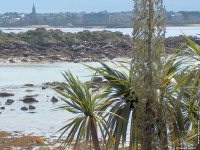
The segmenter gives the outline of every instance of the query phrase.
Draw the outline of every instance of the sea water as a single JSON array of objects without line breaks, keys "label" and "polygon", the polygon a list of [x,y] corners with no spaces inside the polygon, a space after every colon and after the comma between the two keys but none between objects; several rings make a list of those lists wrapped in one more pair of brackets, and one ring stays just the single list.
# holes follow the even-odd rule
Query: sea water
[{"label": "sea water", "polygon": [[[167,27],[166,30],[166,37],[182,35],[185,34],[189,36],[199,36],[200,32],[200,27]],[[68,32],[75,33],[80,32],[85,30],[94,31],[101,31],[106,30],[114,32],[118,31],[124,33],[122,34],[130,35],[131,37],[132,33],[132,28],[50,28],[49,26],[48,30],[53,29],[51,30],[59,29],[64,32]],[[34,30],[37,28],[0,28],[0,30],[1,30],[6,33],[10,33],[12,32],[14,33],[25,32],[29,30]]]},{"label": "sea water", "polygon": [[[53,90],[49,88],[45,90],[41,90],[44,83],[58,81],[64,81],[64,78],[61,73],[65,71],[69,70],[83,82],[91,79],[93,72],[86,68],[83,64],[77,63],[69,63],[47,64],[30,64],[0,64],[0,92],[5,92],[12,93],[16,96],[5,98],[0,98],[0,107],[5,106],[5,110],[0,110],[0,130],[15,131],[20,131],[23,133],[33,133],[37,135],[43,135],[47,137],[54,136],[56,132],[63,126],[64,126],[67,120],[73,117],[73,115],[65,111],[59,110],[54,110],[63,104],[62,102],[54,103],[51,102],[51,98],[54,96],[59,96]],[[31,104],[37,108],[32,111],[22,111],[20,107],[29,107],[29,104],[25,104],[20,100],[27,95],[39,95],[35,97],[39,102]],[[16,101],[13,104],[8,106],[5,103],[7,99],[12,99]],[[95,66],[99,66],[99,63],[87,63],[88,65]],[[25,84],[34,84],[34,87],[26,87]],[[28,92],[25,90],[30,90],[33,92]]]}]

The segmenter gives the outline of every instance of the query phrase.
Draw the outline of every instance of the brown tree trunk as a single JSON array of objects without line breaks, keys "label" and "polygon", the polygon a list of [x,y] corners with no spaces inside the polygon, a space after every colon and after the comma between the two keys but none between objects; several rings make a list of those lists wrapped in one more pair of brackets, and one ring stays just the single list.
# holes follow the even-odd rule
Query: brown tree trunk
[{"label": "brown tree trunk", "polygon": [[95,150],[101,150],[98,137],[97,130],[95,125],[93,119],[89,119],[91,120],[91,132],[92,138],[93,146]]},{"label": "brown tree trunk", "polygon": [[161,105],[157,106],[157,110],[158,122],[158,136],[160,143],[161,150],[168,150],[168,138],[167,129],[166,116],[164,110],[165,110],[163,105],[164,97],[164,90],[167,90],[165,89],[161,89],[162,91],[161,93],[160,104]]},{"label": "brown tree trunk", "polygon": [[147,102],[150,100],[147,100],[146,108],[145,112],[146,110],[145,114],[146,112],[145,116],[146,114],[144,121],[143,134],[143,138],[141,142],[142,146],[141,144],[143,150],[153,150],[153,144],[152,146],[153,139],[152,134],[153,136],[153,131],[152,127],[153,129],[152,119],[153,121],[152,116],[152,112],[153,114],[152,109],[150,103]]},{"label": "brown tree trunk", "polygon": [[161,150],[168,150],[168,146],[167,133],[167,129],[166,122],[165,124],[163,120],[160,120],[160,126],[159,124],[160,128],[160,133],[159,138],[160,142]]}]

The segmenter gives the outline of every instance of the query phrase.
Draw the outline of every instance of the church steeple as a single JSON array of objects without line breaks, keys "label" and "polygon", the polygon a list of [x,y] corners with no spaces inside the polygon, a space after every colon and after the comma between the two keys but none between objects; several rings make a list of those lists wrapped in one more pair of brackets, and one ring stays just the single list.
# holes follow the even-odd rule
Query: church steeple
[{"label": "church steeple", "polygon": [[36,14],[36,10],[35,5],[33,2],[32,13],[32,14]]}]

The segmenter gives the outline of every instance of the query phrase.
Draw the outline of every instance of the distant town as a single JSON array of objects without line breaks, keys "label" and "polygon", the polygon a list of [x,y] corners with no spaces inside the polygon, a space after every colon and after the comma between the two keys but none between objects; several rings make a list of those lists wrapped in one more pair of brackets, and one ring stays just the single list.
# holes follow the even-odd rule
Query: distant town
[{"label": "distant town", "polygon": [[[98,27],[96,26],[102,27],[106,27],[110,28],[115,27],[122,28],[127,28],[132,26],[132,20],[133,13],[132,11],[122,12],[109,12],[105,11],[99,12],[86,13],[86,12],[73,13],[69,12],[61,13],[37,13],[34,3],[31,11],[30,9],[30,13],[25,13],[9,12],[2,14],[0,14],[0,26],[3,27],[20,27],[31,26],[35,25],[38,26],[42,26],[47,25],[45,26],[74,27]],[[166,23],[170,26],[175,26],[193,24],[200,24],[200,12],[192,11],[194,12],[179,11],[181,12],[165,11]]]}]

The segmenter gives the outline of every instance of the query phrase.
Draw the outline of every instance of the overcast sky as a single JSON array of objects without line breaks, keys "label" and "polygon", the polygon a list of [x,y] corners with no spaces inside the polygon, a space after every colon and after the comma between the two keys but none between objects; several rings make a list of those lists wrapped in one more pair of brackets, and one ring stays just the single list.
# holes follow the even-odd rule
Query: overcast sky
[{"label": "overcast sky", "polygon": [[[133,6],[133,0],[0,0],[0,13],[9,12],[30,12],[32,6],[34,2],[38,13],[51,12],[68,12],[66,11],[75,12],[79,12],[83,11],[90,12],[94,12],[106,10],[110,12],[121,11],[127,11],[132,10]],[[167,10],[179,11],[179,10],[200,11],[200,0],[164,0],[165,5]]]}]

